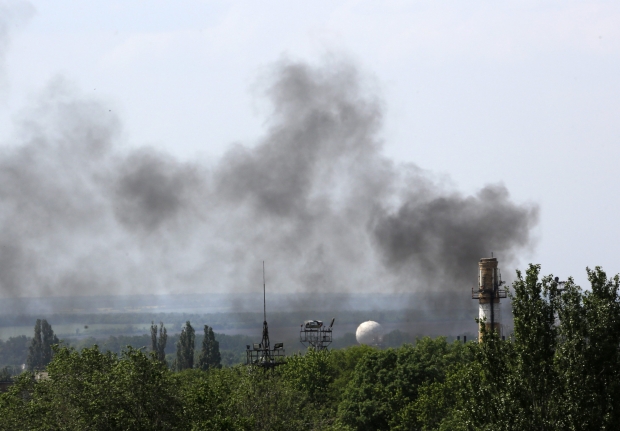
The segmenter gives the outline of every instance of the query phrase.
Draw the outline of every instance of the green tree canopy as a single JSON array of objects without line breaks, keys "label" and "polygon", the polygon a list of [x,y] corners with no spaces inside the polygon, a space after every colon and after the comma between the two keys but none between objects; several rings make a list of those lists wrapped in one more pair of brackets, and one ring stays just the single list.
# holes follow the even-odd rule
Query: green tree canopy
[{"label": "green tree canopy", "polygon": [[195,332],[189,321],[187,321],[181,332],[177,346],[176,369],[180,371],[193,368],[194,360],[195,338]]},{"label": "green tree canopy", "polygon": [[165,350],[167,342],[167,331],[164,326],[163,322],[160,322],[159,333],[158,337],[158,330],[157,326],[152,321],[151,328],[151,349],[155,356],[157,360],[165,363]]},{"label": "green tree canopy", "polygon": [[514,320],[514,335],[504,343],[495,334],[485,334],[482,342],[476,347],[475,362],[462,367],[451,376],[461,384],[454,385],[457,395],[453,412],[445,417],[459,417],[468,429],[497,430],[588,430],[617,429],[620,418],[619,400],[620,396],[620,315],[619,276],[609,279],[601,268],[587,269],[591,290],[585,292],[570,279],[565,283],[560,283],[552,275],[540,277],[540,265],[530,265],[524,276],[518,271],[511,296]]},{"label": "green tree canopy", "polygon": [[212,369],[221,368],[221,356],[219,346],[219,342],[215,339],[215,335],[212,328],[204,324],[204,337],[203,337],[201,353],[199,358],[198,367],[199,368],[205,371]]},{"label": "green tree canopy", "polygon": [[29,370],[42,370],[49,364],[52,358],[52,346],[58,344],[59,340],[54,333],[50,324],[44,319],[37,319],[34,329],[34,336],[31,343],[26,364]]},{"label": "green tree canopy", "polygon": [[342,423],[356,430],[387,430],[399,425],[403,416],[401,411],[407,408],[410,403],[417,399],[421,387],[437,381],[442,382],[449,366],[462,358],[462,344],[458,343],[448,344],[444,338],[431,339],[427,337],[417,340],[416,345],[405,345],[398,349],[376,350],[367,353],[357,364],[353,375],[344,393],[338,409],[338,417]]},{"label": "green tree canopy", "polygon": [[49,378],[35,382],[29,373],[22,374],[15,385],[7,393],[0,396],[0,430],[47,430],[52,429],[75,430],[166,430],[183,429],[182,406],[169,371],[162,363],[152,360],[142,352],[130,348],[120,356],[109,353],[101,353],[96,346],[79,352],[65,347],[57,349],[53,360],[48,366]]}]

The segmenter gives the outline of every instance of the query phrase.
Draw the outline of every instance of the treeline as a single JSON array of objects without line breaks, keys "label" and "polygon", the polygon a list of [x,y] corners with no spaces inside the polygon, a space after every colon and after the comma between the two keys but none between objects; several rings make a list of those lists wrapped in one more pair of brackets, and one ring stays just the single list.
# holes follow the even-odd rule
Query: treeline
[{"label": "treeline", "polygon": [[[136,349],[144,348],[148,351],[151,345],[151,337],[148,333],[141,335],[124,335],[110,336],[106,338],[97,338],[92,336],[84,338],[69,338],[61,340],[62,345],[74,348],[79,351],[97,345],[102,352],[109,351],[118,355],[129,346]],[[0,340],[0,369],[9,367],[13,374],[21,372],[21,365],[26,363],[33,337],[22,336],[10,337],[6,341]],[[253,337],[245,335],[228,335],[214,332],[215,339],[219,342],[222,366],[231,366],[245,362],[245,354],[246,346],[256,342],[257,336]],[[414,341],[410,334],[398,330],[394,330],[385,335],[383,344],[385,348],[400,346],[405,343],[410,343]],[[168,339],[164,350],[166,363],[171,367],[176,356],[176,348],[180,334],[167,335]],[[334,349],[340,349],[358,344],[354,333],[347,333],[340,337],[336,338],[330,347]],[[303,347],[295,340],[285,344],[291,351],[295,351]],[[202,345],[204,334],[195,334],[195,343],[197,347]],[[195,350],[195,361],[198,361],[199,352]]]},{"label": "treeline", "polygon": [[[147,334],[132,336],[112,336],[104,339],[90,338],[61,340],[62,345],[73,348],[79,351],[97,345],[102,352],[108,351],[115,354],[119,354],[128,347],[136,349],[144,349],[148,352],[151,348],[151,336]],[[26,364],[33,338],[21,335],[17,337],[11,337],[5,341],[0,340],[0,368],[7,367],[18,370],[22,364]],[[251,344],[255,338],[243,335],[230,335],[215,333],[214,335],[219,344],[222,357],[222,364],[226,367],[241,363],[245,360],[245,353],[246,345]],[[168,335],[168,341],[165,348],[165,356],[167,363],[171,366],[176,354],[176,347],[180,334]],[[202,345],[204,334],[197,334],[195,340],[197,346]],[[196,351],[196,362],[200,352]]]},{"label": "treeline", "polygon": [[620,428],[620,303],[618,275],[610,280],[600,268],[587,272],[592,288],[584,292],[570,280],[562,284],[550,277],[539,277],[540,267],[531,265],[524,277],[520,272],[511,290],[515,332],[504,341],[495,333],[485,333],[481,342],[448,343],[445,338],[423,338],[398,348],[380,349],[362,346],[290,356],[284,364],[272,370],[242,366],[203,370],[194,368],[173,372],[153,354],[129,348],[119,355],[101,352],[96,346],[81,351],[61,346],[47,368],[49,378],[37,381],[28,372],[21,375],[7,393],[0,395],[0,429],[13,430],[116,430],[296,430],[300,429],[329,430],[608,430]]},{"label": "treeline", "polygon": [[21,367],[21,365],[26,363],[29,347],[32,341],[32,337],[28,337],[24,335],[14,337],[9,337],[6,341],[0,340],[0,367]]}]

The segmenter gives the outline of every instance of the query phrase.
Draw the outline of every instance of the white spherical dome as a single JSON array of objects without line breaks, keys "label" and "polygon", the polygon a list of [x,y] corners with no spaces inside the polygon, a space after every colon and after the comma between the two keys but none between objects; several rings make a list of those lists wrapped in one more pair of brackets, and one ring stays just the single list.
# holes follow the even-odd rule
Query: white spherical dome
[{"label": "white spherical dome", "polygon": [[356,339],[359,344],[372,345],[377,345],[381,343],[383,335],[383,330],[382,326],[378,323],[374,321],[366,321],[359,325],[356,331]]}]

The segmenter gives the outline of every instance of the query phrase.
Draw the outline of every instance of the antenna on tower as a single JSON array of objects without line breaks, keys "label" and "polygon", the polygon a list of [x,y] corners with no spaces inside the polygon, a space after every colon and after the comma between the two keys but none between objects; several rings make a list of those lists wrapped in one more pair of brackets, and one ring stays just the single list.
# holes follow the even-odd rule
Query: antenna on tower
[{"label": "antenna on tower", "polygon": [[313,347],[316,350],[322,350],[326,349],[328,345],[332,343],[333,335],[333,325],[336,318],[332,318],[330,326],[326,326],[323,321],[317,320],[307,320],[300,326],[300,342],[305,346]]},{"label": "antenna on tower", "polygon": [[333,342],[333,327],[335,320],[335,316],[328,327],[322,320],[307,320],[302,323],[300,327],[300,343],[305,346],[313,348],[318,351],[325,350]]},{"label": "antenna on tower", "polygon": [[274,367],[283,363],[285,357],[285,353],[283,347],[283,343],[275,343],[274,347],[272,350],[270,343],[267,320],[266,319],[266,292],[265,269],[265,263],[263,260],[263,305],[264,317],[261,343],[255,343],[251,346],[247,344],[246,357],[246,365],[255,365],[267,368],[268,367]]},{"label": "antenna on tower", "polygon": [[264,296],[263,294],[264,310],[264,320],[266,323],[266,290],[265,271],[265,263],[263,260],[263,290]]}]

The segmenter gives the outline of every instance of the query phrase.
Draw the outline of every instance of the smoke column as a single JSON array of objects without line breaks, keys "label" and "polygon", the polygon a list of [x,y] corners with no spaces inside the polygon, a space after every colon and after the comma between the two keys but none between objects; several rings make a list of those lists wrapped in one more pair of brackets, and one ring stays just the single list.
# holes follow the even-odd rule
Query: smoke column
[{"label": "smoke column", "polygon": [[89,295],[95,294],[246,291],[260,287],[260,261],[268,261],[268,284],[274,291],[306,293],[325,292],[450,292],[474,284],[478,259],[494,251],[506,269],[518,252],[531,246],[530,231],[537,221],[536,205],[514,203],[502,184],[487,185],[470,197],[435,183],[431,175],[413,164],[400,164],[382,156],[382,103],[353,63],[333,59],[317,65],[282,60],[273,66],[263,92],[272,105],[264,135],[250,143],[233,145],[216,164],[188,163],[149,148],[131,149],[125,145],[120,120],[102,102],[85,97],[60,78],[47,86],[36,103],[21,114],[19,130],[0,151],[0,284],[2,296]]}]

